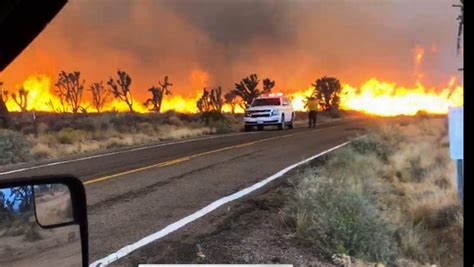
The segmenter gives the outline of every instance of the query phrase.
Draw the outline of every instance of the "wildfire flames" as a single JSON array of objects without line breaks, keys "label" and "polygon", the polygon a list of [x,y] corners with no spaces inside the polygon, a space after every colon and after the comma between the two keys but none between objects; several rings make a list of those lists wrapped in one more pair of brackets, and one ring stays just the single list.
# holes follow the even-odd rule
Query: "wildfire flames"
[{"label": "wildfire flames", "polygon": [[[392,82],[381,81],[375,78],[371,78],[359,87],[355,87],[347,83],[342,85],[342,91],[340,97],[340,108],[346,110],[355,110],[369,114],[385,116],[408,115],[413,115],[420,111],[435,114],[446,114],[450,106],[458,106],[463,105],[463,88],[454,76],[443,89],[427,88],[419,81],[414,88],[407,88]],[[51,77],[39,74],[32,74],[21,84],[28,92],[27,110],[62,112],[60,99],[54,95]],[[172,110],[185,113],[194,113],[198,112],[196,105],[201,90],[197,90],[196,96],[187,98],[177,95],[164,97],[162,105],[162,111]],[[304,111],[306,97],[311,95],[314,88],[309,86],[307,89],[288,94],[292,100],[293,107],[298,111]],[[128,106],[123,102],[109,96],[110,101],[104,105],[104,111],[129,111]],[[134,98],[134,111],[142,113],[150,112],[147,108],[141,104],[142,102]],[[20,111],[19,106],[9,97],[6,102],[9,111]],[[96,112],[91,104],[86,101],[81,105],[89,112]],[[225,103],[223,112],[231,112],[231,107]],[[244,112],[240,106],[236,106],[235,112]]]},{"label": "wildfire flames", "polygon": [[[414,51],[416,85],[411,88],[399,85],[394,82],[383,81],[376,78],[371,78],[363,83],[358,88],[346,83],[342,83],[342,91],[340,95],[340,108],[344,110],[353,110],[372,115],[388,116],[405,115],[413,115],[421,111],[433,114],[446,114],[451,106],[463,106],[463,86],[454,75],[443,88],[427,88],[421,81],[424,76],[421,71],[421,65],[425,50],[421,47],[417,46]],[[23,87],[28,93],[26,110],[31,110],[53,112],[71,112],[64,108],[60,98],[54,94],[54,81],[52,77],[42,74],[31,74],[18,88]],[[164,96],[161,108],[162,113],[171,110],[184,113],[198,113],[196,103],[202,92],[202,88],[197,88],[193,97],[185,97],[178,95]],[[292,101],[293,106],[296,111],[305,111],[305,100],[313,93],[314,87],[308,88],[291,92],[286,92]],[[102,110],[106,111],[116,111],[121,112],[130,111],[126,103],[110,95]],[[152,112],[143,105],[143,99],[133,99],[133,110],[140,113]],[[81,105],[87,112],[96,112],[87,95],[91,92],[84,89],[85,99]],[[197,70],[192,73],[193,77],[198,80],[204,85],[209,78],[206,72]],[[7,108],[11,111],[22,111],[12,97],[6,97]],[[231,112],[232,107],[225,103],[222,109],[225,112]],[[240,113],[244,111],[240,104],[234,107],[235,112]],[[433,54],[438,49],[434,45],[430,48]]]}]

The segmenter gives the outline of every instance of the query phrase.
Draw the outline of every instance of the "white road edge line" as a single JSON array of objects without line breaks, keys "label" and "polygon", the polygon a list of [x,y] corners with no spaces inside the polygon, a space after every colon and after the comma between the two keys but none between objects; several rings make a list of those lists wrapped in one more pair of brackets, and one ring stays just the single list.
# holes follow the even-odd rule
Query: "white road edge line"
[{"label": "white road edge line", "polygon": [[[260,132],[245,132],[241,133],[224,134],[206,137],[200,138],[189,139],[181,141],[175,141],[167,143],[140,147],[132,149],[125,150],[101,154],[85,157],[74,159],[55,162],[40,165],[29,167],[21,168],[8,171],[0,172],[0,176],[15,173],[47,167],[64,164],[92,159],[110,156],[120,154],[148,149],[153,148],[173,145],[204,140],[208,140],[212,139],[242,135],[251,134],[262,133]],[[324,125],[329,123],[325,122],[318,125]],[[300,128],[299,126],[294,128]]]},{"label": "white road edge line", "polygon": [[[147,236],[132,244],[128,245],[109,255],[90,264],[89,267],[102,267],[112,263],[138,249],[152,242],[162,238],[173,232],[198,219],[218,208],[225,204],[240,198],[262,187],[285,174],[291,170],[312,160],[348,144],[352,141],[347,141],[345,142],[306,159],[289,166],[253,185],[230,195],[224,197],[213,202],[201,209],[179,220],[152,234]],[[364,135],[357,138],[356,139],[364,137]]]}]

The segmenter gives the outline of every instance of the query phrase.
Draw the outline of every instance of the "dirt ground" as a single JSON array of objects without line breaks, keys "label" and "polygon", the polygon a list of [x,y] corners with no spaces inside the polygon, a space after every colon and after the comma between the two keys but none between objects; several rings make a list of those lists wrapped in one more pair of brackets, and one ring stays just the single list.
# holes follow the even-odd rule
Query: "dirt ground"
[{"label": "dirt ground", "polygon": [[265,198],[255,200],[254,205],[254,209],[228,220],[224,225],[222,231],[203,240],[197,244],[195,250],[196,256],[192,262],[195,263],[212,263],[253,264],[257,263],[266,264],[292,264],[295,266],[336,266],[315,256],[314,252],[295,238],[293,234],[285,224],[285,220],[280,210],[280,205],[283,203],[279,201],[279,189],[267,195]]},{"label": "dirt ground", "polygon": [[[0,266],[18,266],[16,267],[27,266],[82,266],[81,249],[81,242],[79,236],[79,227],[74,225],[52,229],[37,229],[40,238],[32,242],[25,240],[25,235],[9,236],[0,236]],[[71,233],[75,237],[71,239]]]}]

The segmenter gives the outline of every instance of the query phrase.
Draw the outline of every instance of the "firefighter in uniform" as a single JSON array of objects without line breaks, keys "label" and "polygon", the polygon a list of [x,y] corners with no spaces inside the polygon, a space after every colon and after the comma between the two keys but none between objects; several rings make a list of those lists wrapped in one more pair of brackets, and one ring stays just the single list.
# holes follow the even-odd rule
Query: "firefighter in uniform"
[{"label": "firefighter in uniform", "polygon": [[317,113],[318,103],[315,97],[310,97],[306,105],[308,110],[308,115],[309,121],[308,126],[310,127],[314,127],[316,126],[317,118]]}]

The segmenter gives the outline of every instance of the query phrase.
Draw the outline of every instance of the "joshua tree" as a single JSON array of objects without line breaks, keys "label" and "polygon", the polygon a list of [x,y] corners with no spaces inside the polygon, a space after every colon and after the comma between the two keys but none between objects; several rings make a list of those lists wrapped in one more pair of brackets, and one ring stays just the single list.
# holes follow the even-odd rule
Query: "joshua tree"
[{"label": "joshua tree", "polygon": [[160,87],[153,86],[147,90],[152,93],[152,97],[148,99],[147,100],[144,104],[146,106],[152,104],[152,109],[151,107],[150,111],[160,112],[162,106],[162,102],[164,95],[170,95],[172,94],[170,90],[168,88],[169,86],[173,86],[173,84],[168,82],[168,76],[165,76],[163,82],[159,82],[160,86]]},{"label": "joshua tree", "polygon": [[11,120],[10,119],[9,112],[5,103],[7,100],[8,94],[6,93],[8,92],[3,89],[3,82],[0,82],[0,128],[8,128],[10,125]]},{"label": "joshua tree", "polygon": [[222,90],[220,85],[217,89],[212,89],[209,98],[210,96],[210,102],[213,110],[217,111],[217,112],[221,113],[223,104],[222,94]]},{"label": "joshua tree", "polygon": [[3,83],[1,81],[0,84],[0,101],[3,101],[5,104],[9,99],[9,94],[8,90],[3,89],[2,87]]},{"label": "joshua tree", "polygon": [[71,108],[73,113],[77,113],[80,109],[81,102],[84,86],[85,80],[80,81],[80,72],[76,71],[69,73],[64,72],[66,71],[61,71],[58,80],[55,85],[57,87],[56,92],[59,97],[65,111],[64,104],[66,104]]},{"label": "joshua tree", "polygon": [[103,110],[102,109],[106,102],[109,92],[104,88],[103,81],[99,81],[101,82],[96,82],[91,84],[89,88],[92,94],[92,104],[95,108],[98,113],[99,113]]},{"label": "joshua tree", "polygon": [[11,207],[18,206],[18,210],[22,213],[24,213],[32,211],[33,205],[33,194],[32,187],[30,186],[22,186],[18,187],[15,187],[11,188],[10,195],[11,199],[12,197],[12,202],[9,206]]},{"label": "joshua tree", "polygon": [[339,96],[342,89],[340,83],[338,79],[331,77],[327,77],[325,76],[315,81],[317,82],[311,85],[315,87],[313,94],[314,97],[319,100],[321,106],[324,110],[328,110],[334,108],[338,109],[340,97]]},{"label": "joshua tree", "polygon": [[271,81],[271,80],[267,78],[263,80],[263,93],[271,93],[272,88],[275,86],[275,81]]},{"label": "joshua tree", "polygon": [[64,71],[60,71],[58,80],[56,83],[56,92],[59,96],[62,102],[61,104],[64,106],[64,102],[72,109],[72,113],[77,113],[81,107],[82,93],[84,89],[84,80],[80,81],[81,73],[78,71],[67,73]]},{"label": "joshua tree", "polygon": [[156,87],[157,86],[153,86],[147,90],[152,93],[152,97],[148,99],[144,102],[144,104],[146,107],[152,104],[152,108],[148,110],[152,111],[159,112],[161,108],[161,104],[160,103],[163,96],[162,88]]},{"label": "joshua tree", "polygon": [[118,70],[117,72],[119,77],[116,81],[112,78],[111,77],[107,83],[111,88],[111,90],[115,98],[117,98],[124,102],[128,105],[130,112],[134,112],[133,107],[133,97],[130,89],[130,85],[132,81],[132,80],[128,74],[124,71],[122,71]]},{"label": "joshua tree", "polygon": [[232,114],[236,113],[235,112],[235,108],[237,104],[237,96],[235,92],[234,91],[230,91],[224,95],[225,103],[229,105],[230,105]]},{"label": "joshua tree", "polygon": [[28,101],[27,103],[29,91],[22,87],[17,91],[19,92],[15,93],[12,93],[12,97],[13,101],[17,104],[21,111],[22,112],[26,112],[27,110]]},{"label": "joshua tree", "polygon": [[162,87],[163,91],[168,92],[167,94],[171,94],[170,89],[169,91],[168,86],[173,86],[173,84],[169,82],[169,80],[168,76],[165,76],[163,82],[159,82],[160,86]]},{"label": "joshua tree", "polygon": [[203,93],[200,99],[198,99],[196,103],[198,110],[202,113],[211,111],[212,107],[210,99],[210,95],[209,90],[208,92],[206,88],[203,88]]},{"label": "joshua tree", "polygon": [[201,113],[206,112],[215,111],[219,113],[221,113],[223,104],[224,102],[222,98],[222,90],[220,86],[216,89],[211,89],[210,93],[206,88],[203,89],[203,93],[200,99],[196,103],[198,108]]},{"label": "joshua tree", "polygon": [[263,93],[270,93],[272,89],[275,85],[275,81],[271,81],[271,80],[267,78],[263,80],[263,88],[261,92],[257,87],[259,83],[258,78],[256,74],[252,74],[247,77],[243,79],[240,83],[236,83],[233,92],[243,100],[242,108],[247,108],[252,102],[252,101]]},{"label": "joshua tree", "polygon": [[235,85],[235,89],[233,91],[234,93],[242,98],[244,106],[246,109],[251,104],[253,100],[261,94],[259,90],[257,88],[259,81],[256,74],[251,74],[251,75],[243,79],[240,83],[236,83]]}]

